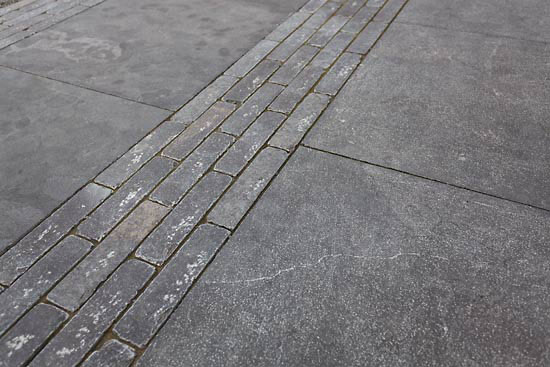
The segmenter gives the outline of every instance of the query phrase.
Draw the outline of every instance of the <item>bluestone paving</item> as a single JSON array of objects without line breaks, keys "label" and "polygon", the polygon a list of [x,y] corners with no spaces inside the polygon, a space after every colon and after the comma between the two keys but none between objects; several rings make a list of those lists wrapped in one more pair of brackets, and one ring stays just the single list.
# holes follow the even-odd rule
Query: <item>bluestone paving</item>
[{"label": "bluestone paving", "polygon": [[129,367],[135,357],[136,353],[131,347],[116,340],[110,340],[103,345],[98,351],[92,353],[85,361],[81,367]]},{"label": "bluestone paving", "polygon": [[315,92],[324,94],[335,95],[350,76],[361,61],[360,55],[345,52],[323,77],[315,87]]},{"label": "bluestone paving", "polygon": [[243,77],[251,70],[268,54],[279,44],[278,42],[269,40],[262,40],[242,57],[225,72],[225,74],[237,77]]},{"label": "bluestone paving", "polygon": [[323,73],[323,69],[313,65],[309,65],[300,72],[299,74],[277,98],[271,103],[270,108],[271,110],[284,113],[290,113],[303,97],[307,94]]},{"label": "bluestone paving", "polygon": [[[358,11],[351,19],[342,29],[342,31],[351,33],[355,34],[359,32],[375,15],[379,9],[375,7],[365,6]],[[367,6],[372,2],[368,1]]]},{"label": "bluestone paving", "polygon": [[320,50],[318,48],[307,45],[302,45],[304,46],[300,47],[270,79],[270,83],[271,82],[284,85],[288,85]]},{"label": "bluestone paving", "polygon": [[266,35],[266,39],[281,42],[305,21],[311,15],[307,12],[297,12],[292,15],[267,36]]},{"label": "bluestone paving", "polygon": [[401,9],[409,0],[388,0],[382,9],[378,13],[373,20],[377,22],[381,22],[388,23],[392,21],[397,15]]},{"label": "bluestone paving", "polygon": [[324,50],[334,50],[340,52],[346,48],[352,41],[354,37],[353,33],[346,32],[340,31],[342,32],[337,33],[333,39],[325,46]]},{"label": "bluestone paving", "polygon": [[311,38],[308,42],[311,45],[318,47],[324,47],[331,39],[344,25],[348,20],[348,18],[342,15],[337,15],[330,18]]},{"label": "bluestone paving", "polygon": [[335,2],[331,1],[327,2],[320,8],[304,23],[302,27],[307,28],[313,29],[318,28],[338,10],[339,4]]},{"label": "bluestone paving", "polygon": [[228,101],[232,101],[243,102],[263,84],[278,68],[280,64],[279,62],[271,60],[264,60],[258,64],[255,68],[236,84],[234,86],[229,92],[225,94],[224,99]]},{"label": "bluestone paving", "polygon": [[269,59],[281,61],[282,62],[287,60],[296,50],[302,46],[309,37],[315,32],[315,28],[311,28],[302,26],[293,33],[286,39],[276,48],[273,51],[268,57]]},{"label": "bluestone paving", "polygon": [[348,51],[361,54],[365,54],[373,47],[375,43],[387,26],[387,24],[382,22],[372,22],[368,24],[348,48]]},{"label": "bluestone paving", "polygon": [[350,17],[354,15],[359,9],[363,7],[367,0],[352,0],[348,1],[340,8],[336,14],[341,16]]},{"label": "bluestone paving", "polygon": [[303,12],[308,13],[312,13],[318,10],[321,6],[327,2],[327,0],[310,0],[300,9],[302,13]]}]

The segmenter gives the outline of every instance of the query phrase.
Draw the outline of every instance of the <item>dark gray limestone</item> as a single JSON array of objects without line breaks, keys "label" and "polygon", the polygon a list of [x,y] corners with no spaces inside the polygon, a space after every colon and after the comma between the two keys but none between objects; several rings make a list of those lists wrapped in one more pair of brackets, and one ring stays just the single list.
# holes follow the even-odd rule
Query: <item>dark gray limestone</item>
[{"label": "dark gray limestone", "polygon": [[287,60],[291,55],[303,45],[306,41],[315,31],[316,29],[302,26],[298,29],[277,47],[273,51],[268,57],[270,59],[279,61],[283,62]]},{"label": "dark gray limestone", "polygon": [[375,43],[387,26],[387,24],[382,22],[370,22],[365,28],[351,44],[347,51],[361,54],[365,54],[373,47]]},{"label": "dark gray limestone", "polygon": [[546,311],[550,298],[548,287],[550,279],[548,236],[550,213],[327,154],[301,148],[295,154],[186,296],[140,360],[138,366],[209,366],[221,364],[228,366],[490,366],[544,366],[549,364],[550,317]]},{"label": "dark gray limestone", "polygon": [[309,18],[310,14],[306,12],[297,12],[293,14],[266,37],[266,39],[281,42],[297,28],[308,18]]},{"label": "dark gray limestone", "polygon": [[344,84],[361,61],[361,56],[359,55],[345,52],[347,53],[342,54],[338,60],[323,77],[315,87],[315,92],[327,94],[334,96]]},{"label": "dark gray limestone", "polygon": [[262,40],[244,55],[223,74],[238,77],[243,77],[259,63],[268,54],[280,43],[274,41],[268,40]]},{"label": "dark gray limestone", "polygon": [[310,61],[317,53],[319,50],[318,48],[307,45],[303,45],[294,53],[270,79],[270,83],[271,82],[279,84],[288,85]]},{"label": "dark gray limestone", "polygon": [[409,0],[388,0],[379,12],[374,19],[375,22],[381,22],[388,23],[392,21],[397,15],[401,9]]},{"label": "dark gray limestone", "polygon": [[303,97],[307,94],[323,73],[323,68],[312,65],[309,65],[300,72],[300,73],[278,97],[273,102],[269,108],[275,112],[290,113]]},{"label": "dark gray limestone", "polygon": [[84,367],[129,367],[135,357],[135,352],[131,347],[116,340],[108,340],[99,350],[92,353],[81,366]]},{"label": "dark gray limestone", "polygon": [[[374,16],[378,12],[379,8],[368,6],[364,6],[366,7],[361,8],[342,29],[342,31],[351,33],[355,34],[359,32]],[[371,3],[371,0],[367,4]]]},{"label": "dark gray limestone", "polygon": [[327,0],[310,0],[299,10],[302,12],[308,13],[312,13],[318,10],[321,6],[327,2]]},{"label": "dark gray limestone", "polygon": [[333,15],[338,9],[340,4],[330,1],[327,2],[318,10],[304,23],[302,27],[306,28],[315,29],[321,27],[323,23]]},{"label": "dark gray limestone", "polygon": [[344,25],[348,20],[348,18],[342,15],[335,15],[328,20],[311,38],[308,42],[311,45],[318,47],[324,47],[331,39]]},{"label": "dark gray limestone", "polygon": [[279,62],[271,60],[263,60],[245,77],[238,82],[230,91],[225,94],[224,99],[228,101],[232,101],[243,102],[261,86],[278,68],[280,64]]},{"label": "dark gray limestone", "polygon": [[340,31],[342,32],[337,33],[335,37],[324,47],[324,50],[332,50],[336,51],[341,52],[351,43],[354,37],[353,33],[346,32]]},{"label": "dark gray limestone", "polygon": [[336,14],[341,16],[350,17],[354,15],[367,1],[368,0],[350,0],[346,2],[345,2],[343,6],[340,8]]}]

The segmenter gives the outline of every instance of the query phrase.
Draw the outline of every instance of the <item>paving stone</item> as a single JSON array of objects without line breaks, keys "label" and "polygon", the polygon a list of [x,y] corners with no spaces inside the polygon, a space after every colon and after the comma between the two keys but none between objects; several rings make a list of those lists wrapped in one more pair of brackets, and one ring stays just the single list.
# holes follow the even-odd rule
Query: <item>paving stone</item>
[{"label": "paving stone", "polygon": [[312,13],[318,10],[321,6],[327,2],[327,0],[309,0],[300,10],[301,12]]},{"label": "paving stone", "polygon": [[307,21],[301,26],[305,28],[316,29],[322,26],[322,24],[334,14],[338,9],[340,5],[335,2],[330,1],[326,3],[307,20]]},{"label": "paving stone", "polygon": [[144,347],[165,322],[187,292],[195,280],[205,268],[228,237],[230,232],[214,225],[204,224],[199,227],[146,289],[134,303],[129,310],[114,327],[114,331],[120,338],[140,347]]},{"label": "paving stone", "polygon": [[284,88],[281,86],[270,83],[266,83],[243,104],[233,115],[229,117],[221,127],[221,131],[237,136],[240,136],[243,132],[266,108]]},{"label": "paving stone", "polygon": [[263,190],[269,183],[275,174],[285,161],[288,154],[281,150],[269,147],[262,150],[221,199],[208,216],[209,221],[230,229],[234,229],[242,218],[253,204]]},{"label": "paving stone", "polygon": [[329,94],[334,96],[340,89],[347,80],[351,74],[359,64],[361,60],[361,56],[359,55],[345,52],[324,76],[321,80],[315,87],[315,91],[319,93]]},{"label": "paving stone", "polygon": [[388,0],[374,19],[374,21],[387,23],[391,22],[408,0]]},{"label": "paving stone", "polygon": [[161,183],[150,196],[150,198],[161,203],[172,206],[178,203],[180,200],[189,190],[207,171],[214,163],[227,149],[233,143],[235,139],[228,135],[220,133],[214,133],[209,137],[192,153],[184,160],[182,164]]},{"label": "paving stone", "polygon": [[40,8],[46,5],[54,3],[54,0],[39,0],[28,4],[25,6],[10,12],[9,13],[9,14],[2,15],[1,20],[3,22],[14,19],[21,16],[22,15],[38,8]]},{"label": "paving stone", "polygon": [[57,2],[53,2],[48,3],[41,7],[31,10],[27,10],[17,15],[19,16],[10,17],[11,14],[15,14],[17,12],[9,13],[3,18],[5,19],[3,23],[5,25],[12,26],[36,16],[41,14],[57,6]]},{"label": "paving stone", "polygon": [[226,117],[234,111],[235,107],[233,104],[222,102],[217,102],[197,120],[193,123],[169,145],[163,150],[163,155],[179,160],[183,159],[188,155],[214,130],[224,121]]},{"label": "paving stone", "polygon": [[351,17],[368,1],[366,0],[349,0],[340,8],[336,14],[339,15],[347,17]]},{"label": "paving stone", "polygon": [[[367,23],[369,23],[379,10],[377,7],[365,6],[358,11],[352,18],[342,29],[343,32],[349,32],[355,34],[359,33]],[[368,5],[371,1],[366,4]]]},{"label": "paving stone", "polygon": [[352,41],[354,38],[354,34],[346,32],[342,32],[337,33],[335,37],[326,45],[324,49],[327,50],[334,50],[341,53]]},{"label": "paving stone", "polygon": [[319,50],[318,48],[307,45],[303,45],[294,53],[270,79],[270,82],[286,85],[288,85],[311,60],[315,56]]},{"label": "paving stone", "polygon": [[273,60],[277,60],[283,62],[287,60],[294,52],[300,48],[315,31],[315,29],[302,26],[291,35],[276,48],[273,51],[268,57],[269,59]]},{"label": "paving stone", "polygon": [[156,229],[143,243],[136,252],[136,256],[154,264],[160,265],[173,253],[179,244],[183,241],[222,194],[232,181],[228,175],[212,172],[204,177],[184,198],[172,211]]},{"label": "paving stone", "polygon": [[0,40],[0,49],[4,48],[21,40],[31,35],[31,33],[27,31],[23,31],[15,34],[9,37]]},{"label": "paving stone", "polygon": [[344,25],[348,20],[346,16],[336,15],[329,19],[311,38],[308,42],[311,45],[319,47],[324,47],[331,39]]},{"label": "paving stone", "polygon": [[[182,123],[188,125],[199,118],[204,113],[236,83],[238,79],[232,76],[222,75],[215,80],[214,82],[204,89],[196,96],[192,99],[172,117],[171,121]],[[217,103],[217,108],[220,109],[225,105]]]},{"label": "paving stone", "polygon": [[100,206],[77,228],[78,233],[84,237],[96,240],[100,240],[125,216],[134,208],[138,205],[141,200],[174,168],[175,162],[165,158],[159,157],[155,157],[133,176],[116,192]]},{"label": "paving stone", "polygon": [[366,54],[374,45],[377,40],[381,35],[386,28],[387,24],[380,22],[370,22],[366,27],[359,35],[349,47],[347,51],[362,54]]},{"label": "paving stone", "polygon": [[33,34],[43,30],[66,19],[83,11],[88,9],[88,6],[78,5],[74,6],[67,10],[43,20],[39,22],[36,22],[31,26],[27,29]]},{"label": "paving stone", "polygon": [[96,177],[95,181],[104,185],[114,188],[118,187],[139,169],[164,147],[169,143],[185,129],[185,125],[171,122],[164,122],[159,127],[149,134],[131,149]]},{"label": "paving stone", "polygon": [[2,307],[0,310],[0,336],[12,325],[42,296],[77,263],[89,252],[92,246],[89,242],[73,236],[69,236],[56,246],[15,282],[0,295],[0,304]]},{"label": "paving stone", "polygon": [[139,291],[154,274],[154,267],[134,259],[130,259],[123,264],[98,290],[82,308],[33,360],[30,365],[35,367],[50,366],[62,367],[69,366],[74,366],[79,363],[136,295]]},{"label": "paving stone", "polygon": [[4,16],[3,15],[28,5],[37,0],[22,0],[1,8],[0,9],[0,16]]},{"label": "paving stone", "polygon": [[2,256],[0,258],[0,283],[7,285],[11,284],[17,277],[23,273],[39,258],[54,245],[64,236],[86,215],[104,200],[112,191],[108,189],[92,183],[86,186],[78,192],[50,216],[46,219],[14,246]]},{"label": "paving stone", "polygon": [[260,42],[244,55],[223,74],[238,77],[243,77],[259,63],[268,54],[276,47],[280,44],[274,41],[268,40],[262,40]]},{"label": "paving stone", "polygon": [[81,4],[88,7],[92,7],[101,3],[105,1],[106,0],[85,0],[81,2]]},{"label": "paving stone", "polygon": [[311,15],[306,12],[296,12],[280,25],[266,37],[266,39],[281,42],[305,21]]},{"label": "paving stone", "polygon": [[64,312],[53,306],[45,304],[37,304],[7,333],[0,339],[0,354],[2,357],[0,360],[0,367],[18,367],[23,366],[57,329],[66,319],[68,315]]},{"label": "paving stone", "polygon": [[308,130],[326,107],[330,101],[330,97],[323,95],[312,93],[305,98],[304,100],[284,123],[283,125],[271,139],[269,145],[283,149],[287,151],[292,151],[298,144]]},{"label": "paving stone", "polygon": [[136,353],[131,347],[116,340],[108,340],[99,350],[92,353],[84,362],[80,367],[129,367],[135,357]]},{"label": "paving stone", "polygon": [[263,60],[245,77],[236,84],[233,87],[224,97],[225,100],[243,102],[252,94],[279,68],[280,64],[279,62],[272,60]]},{"label": "paving stone", "polygon": [[286,113],[291,112],[294,108],[313,86],[321,76],[324,70],[322,68],[310,65],[305,68],[273,102],[269,108],[274,111]]},{"label": "paving stone", "polygon": [[108,236],[50,292],[47,297],[49,301],[67,310],[74,311],[80,307],[93,293],[99,284],[105,280],[136,248],[139,244],[163,218],[170,211],[161,205],[148,201],[144,201]]},{"label": "paving stone", "polygon": [[233,176],[237,175],[262,147],[281,124],[287,116],[278,113],[266,111],[250,126],[242,136],[226,153],[215,166],[216,170]]},{"label": "paving stone", "polygon": [[310,66],[317,68],[328,69],[334,62],[342,52],[342,51],[335,49],[325,47],[325,48],[321,50],[311,62]]}]

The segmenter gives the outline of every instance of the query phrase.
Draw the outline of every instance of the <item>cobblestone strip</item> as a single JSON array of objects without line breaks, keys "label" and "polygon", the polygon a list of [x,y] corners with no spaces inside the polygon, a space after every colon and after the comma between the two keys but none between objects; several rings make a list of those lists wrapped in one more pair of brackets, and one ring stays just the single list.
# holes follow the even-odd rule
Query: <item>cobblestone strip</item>
[{"label": "cobblestone strip", "polygon": [[319,51],[318,48],[307,45],[303,45],[298,49],[270,79],[270,82],[284,85],[288,85],[300,72],[311,60]]},{"label": "cobblestone strip", "polygon": [[135,351],[131,347],[116,340],[109,340],[97,351],[93,352],[80,367],[125,367],[130,366],[136,355]]},{"label": "cobblestone strip", "polygon": [[224,100],[232,102],[243,102],[261,86],[267,78],[273,74],[281,64],[279,62],[271,60],[263,60],[245,77],[235,84],[231,90],[224,96]]},{"label": "cobblestone strip", "polygon": [[316,86],[314,91],[334,96],[348,79],[351,74],[359,64],[361,60],[360,55],[345,52],[338,60]]}]

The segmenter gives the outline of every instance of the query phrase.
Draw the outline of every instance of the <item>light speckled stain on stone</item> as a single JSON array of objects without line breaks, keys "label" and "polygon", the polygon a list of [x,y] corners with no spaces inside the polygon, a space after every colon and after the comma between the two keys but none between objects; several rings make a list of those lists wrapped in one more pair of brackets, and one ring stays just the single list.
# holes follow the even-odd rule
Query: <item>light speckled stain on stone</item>
[{"label": "light speckled stain on stone", "polygon": [[82,367],[129,367],[135,357],[136,353],[131,347],[116,340],[109,340],[97,351],[94,352],[83,362]]},{"label": "light speckled stain on stone", "polygon": [[315,92],[327,94],[334,96],[346,81],[361,61],[360,55],[349,53],[344,53],[320,81],[315,87]]}]

